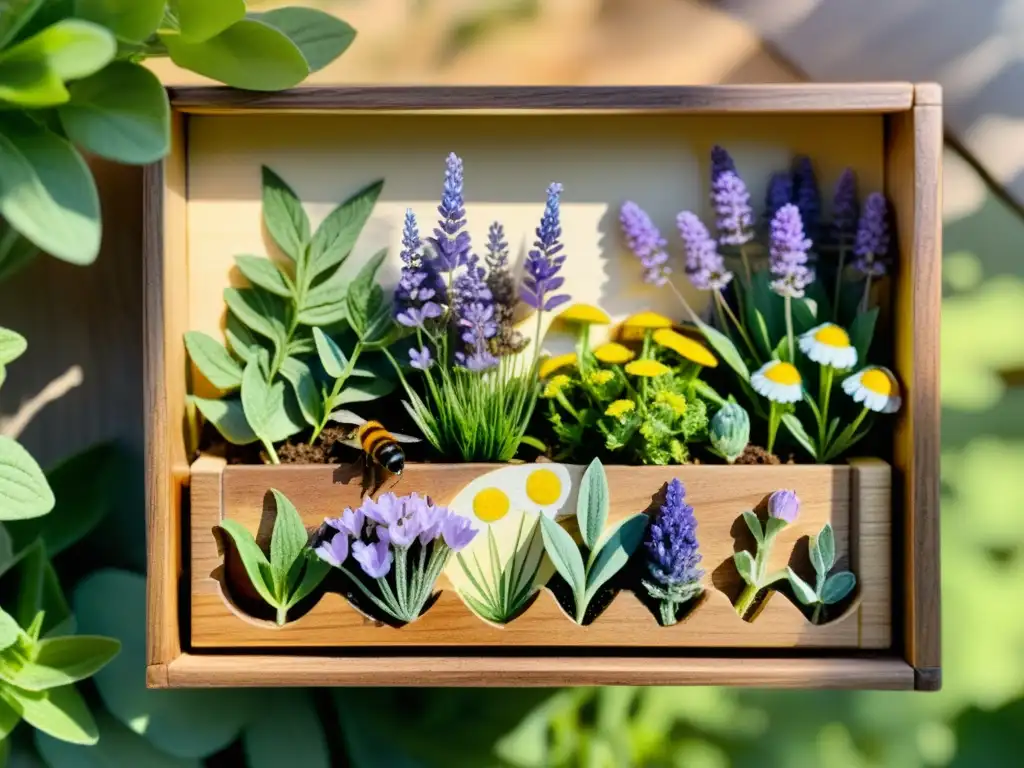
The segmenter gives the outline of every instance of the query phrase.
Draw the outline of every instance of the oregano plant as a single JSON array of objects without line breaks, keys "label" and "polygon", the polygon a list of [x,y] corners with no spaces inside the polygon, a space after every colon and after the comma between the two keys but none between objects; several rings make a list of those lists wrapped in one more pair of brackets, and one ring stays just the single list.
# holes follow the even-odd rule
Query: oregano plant
[{"label": "oregano plant", "polygon": [[787,578],[798,600],[804,605],[813,608],[811,622],[817,624],[822,620],[827,607],[839,603],[851,593],[856,585],[856,577],[852,572],[844,570],[832,572],[836,559],[834,532],[830,523],[826,523],[820,532],[809,540],[809,556],[816,575],[815,584],[811,586],[796,574],[791,568],[787,568]]}]

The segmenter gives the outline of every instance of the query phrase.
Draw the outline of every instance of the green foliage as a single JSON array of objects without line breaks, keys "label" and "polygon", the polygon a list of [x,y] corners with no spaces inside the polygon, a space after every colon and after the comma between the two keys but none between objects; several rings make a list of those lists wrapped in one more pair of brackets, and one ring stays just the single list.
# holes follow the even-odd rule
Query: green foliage
[{"label": "green foliage", "polygon": [[[342,54],[356,35],[349,25],[320,10],[294,7],[247,15],[244,0],[70,0],[47,2],[23,0],[3,3],[0,24],[0,97],[6,108],[0,115],[0,218],[32,246],[74,264],[90,264],[97,256],[100,240],[100,215],[94,180],[74,145],[119,162],[141,165],[159,160],[168,151],[170,136],[169,104],[161,83],[140,63],[152,57],[169,56],[177,65],[235,87],[267,91],[292,87]],[[0,262],[13,269],[31,258],[32,249],[5,239],[3,251],[17,251],[17,260],[0,251]]]},{"label": "green foliage", "polygon": [[787,577],[795,595],[802,604],[813,608],[812,621],[817,624],[824,616],[824,612],[827,607],[840,602],[852,592],[856,584],[856,576],[847,570],[829,574],[835,563],[835,549],[834,534],[830,523],[826,523],[818,535],[811,537],[809,544],[809,556],[816,575],[815,584],[812,586],[799,577],[791,568],[787,568]]},{"label": "green foliage", "polygon": [[498,624],[506,623],[519,614],[537,590],[536,580],[543,558],[543,547],[537,548],[537,535],[540,530],[539,518],[531,523],[530,532],[524,543],[523,536],[528,517],[525,513],[520,516],[519,525],[509,560],[501,567],[497,542],[492,527],[488,527],[489,574],[485,572],[474,552],[472,564],[462,552],[456,553],[457,561],[473,587],[475,594],[461,589],[460,594],[470,607],[485,620]]},{"label": "green foliage", "polygon": [[738,614],[743,618],[747,615],[758,593],[774,584],[787,579],[792,569],[774,572],[768,572],[768,565],[774,541],[779,532],[788,524],[781,518],[769,517],[763,526],[755,512],[747,510],[741,517],[755,539],[756,549],[754,554],[744,550],[734,552],[733,561],[738,574],[746,585],[735,605]]}]

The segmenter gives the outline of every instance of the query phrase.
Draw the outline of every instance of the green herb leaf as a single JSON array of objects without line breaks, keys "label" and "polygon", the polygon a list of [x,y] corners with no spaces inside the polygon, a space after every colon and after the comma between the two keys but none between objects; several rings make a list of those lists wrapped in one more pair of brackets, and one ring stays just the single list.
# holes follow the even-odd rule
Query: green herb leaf
[{"label": "green herb leaf", "polygon": [[94,154],[122,163],[145,164],[157,161],[167,153],[170,141],[170,108],[164,88],[156,75],[140,65],[126,61],[117,61],[87,78],[74,83],[69,87],[70,101],[60,107],[58,112],[61,124],[70,139]]},{"label": "green herb leaf", "polygon": [[383,291],[376,280],[376,275],[387,254],[386,250],[381,250],[367,261],[351,284],[346,296],[346,313],[350,326],[362,340],[371,322],[379,313],[384,303]]},{"label": "green herb leaf", "polygon": [[309,66],[310,72],[318,71],[336,59],[347,50],[355,38],[356,32],[352,27],[335,16],[317,9],[300,7],[286,7],[251,16],[264,22],[270,24],[288,36],[290,40],[298,46]]},{"label": "green herb leaf", "polygon": [[556,522],[545,515],[540,515],[541,529],[545,550],[556,569],[572,590],[579,610],[584,598],[586,587],[586,578],[584,564],[579,550],[569,533]]},{"label": "green herb leaf", "polygon": [[25,338],[15,331],[4,328],[0,328],[0,365],[6,365],[11,363],[23,354],[27,348],[27,342]]},{"label": "green herb leaf", "polygon": [[0,13],[0,51],[14,38],[24,25],[30,21],[45,0],[7,0],[4,5],[3,13]]},{"label": "green herb leaf", "polygon": [[236,521],[229,519],[223,519],[219,526],[231,537],[251,583],[263,600],[271,606],[277,607],[278,603],[274,593],[274,584],[268,584],[264,577],[264,573],[271,570],[270,564],[263,552],[256,543],[254,538],[245,527]]},{"label": "green herb leaf", "polygon": [[735,552],[733,558],[737,571],[741,577],[747,584],[756,585],[757,581],[756,568],[754,559],[749,552],[745,551]]},{"label": "green herb leaf", "polygon": [[749,510],[742,513],[743,520],[754,537],[757,544],[760,545],[764,542],[764,534],[761,523],[756,514]]},{"label": "green herb leaf", "polygon": [[162,33],[161,38],[175,64],[236,88],[259,91],[278,91],[298,85],[309,73],[309,67],[299,48],[284,34],[269,24],[254,18],[247,18],[235,23],[216,36],[201,42],[188,42],[181,35]]},{"label": "green herb leaf", "polygon": [[0,112],[0,215],[16,230],[40,249],[62,260],[81,265],[93,263],[98,253],[100,242],[100,216],[98,195],[91,172],[82,157],[69,142],[39,125],[16,114]]},{"label": "green herb leaf", "polygon": [[281,374],[291,385],[303,417],[309,425],[316,427],[320,425],[323,420],[325,406],[312,373],[306,364],[294,357],[287,357],[283,362],[280,370]]},{"label": "green herb leaf", "polygon": [[782,423],[793,437],[814,459],[818,458],[817,451],[814,442],[808,434],[799,420],[792,412],[782,415]]},{"label": "green herb leaf", "polygon": [[53,494],[40,467],[28,452],[14,440],[5,436],[0,436],[0,520],[20,520],[42,516],[51,511],[55,502]]},{"label": "green herb leaf", "polygon": [[252,361],[247,364],[243,373],[241,391],[241,401],[246,420],[258,438],[267,443],[275,442],[272,436],[272,426],[278,414],[283,408],[283,399],[277,396],[274,389],[266,380],[257,362]]},{"label": "green herb leaf", "polygon": [[240,399],[235,398],[223,399],[209,399],[196,397],[192,400],[204,418],[213,425],[225,440],[235,445],[244,445],[252,443],[259,439],[248,422]]},{"label": "green herb leaf", "polygon": [[205,333],[194,331],[184,333],[184,341],[190,358],[205,378],[219,390],[229,392],[238,389],[241,385],[243,369],[239,364],[228,352],[223,345]]},{"label": "green herb leaf", "polygon": [[77,744],[95,744],[98,739],[96,726],[88,707],[73,685],[69,685],[40,692],[32,692],[14,687],[7,688],[8,701],[28,724],[43,732],[61,740]]},{"label": "green herb leaf", "polygon": [[584,543],[591,552],[591,562],[597,554],[596,547],[607,520],[609,503],[609,492],[607,478],[601,460],[594,458],[584,473],[579,487],[577,505],[577,518]]},{"label": "green herb leaf", "polygon": [[302,567],[301,577],[294,588],[290,593],[285,607],[290,608],[300,602],[316,589],[331,570],[331,566],[319,558],[311,550],[306,549],[301,557],[296,561],[296,565]]},{"label": "green herb leaf", "polygon": [[275,346],[283,346],[286,340],[285,316],[286,312],[284,302],[278,297],[258,287],[244,289],[228,288],[224,289],[224,299],[228,307],[245,326],[260,335],[274,342]]},{"label": "green herb leaf", "polygon": [[321,364],[328,376],[334,379],[341,378],[348,363],[346,356],[334,341],[318,327],[314,327],[312,331],[317,351]]},{"label": "green herb leaf", "polygon": [[[319,275],[341,264],[349,254],[371,213],[383,187],[383,180],[379,180],[361,190],[340,205],[325,218],[313,237],[310,248],[309,271],[311,276]],[[283,11],[296,11],[308,9],[288,8]]]},{"label": "green herb leaf", "polygon": [[588,605],[598,590],[613,576],[625,566],[642,541],[648,522],[647,514],[638,513],[622,521],[610,531],[600,544],[598,552],[586,574],[586,590],[584,603]]},{"label": "green herb leaf", "polygon": [[9,756],[11,740],[8,738],[14,731],[16,727],[21,721],[21,714],[0,697],[0,765],[5,766],[9,765]]},{"label": "green herb leaf", "polygon": [[156,31],[163,17],[165,0],[75,0],[74,11],[76,17],[88,20],[107,28],[121,40],[139,43],[143,42]]},{"label": "green herb leaf", "polygon": [[786,576],[792,588],[795,595],[800,602],[805,605],[810,605],[818,602],[818,596],[813,588],[795,573],[792,569],[787,567],[786,572]]},{"label": "green herb leaf", "polygon": [[856,579],[853,573],[846,571],[840,571],[829,576],[824,585],[821,596],[822,602],[827,605],[832,605],[839,602],[851,593],[856,584]]},{"label": "green herb leaf", "polygon": [[853,321],[850,327],[850,340],[857,353],[856,369],[865,366],[868,360],[868,355],[873,337],[879,312],[879,307],[874,307],[869,310],[858,314]]},{"label": "green herb leaf", "polygon": [[814,538],[815,548],[820,559],[820,567],[815,563],[815,570],[821,574],[826,574],[831,570],[835,563],[836,554],[835,549],[834,531],[830,523],[826,523],[819,534]]},{"label": "green herb leaf", "polygon": [[36,539],[27,547],[21,550],[0,579],[0,592],[5,604],[20,626],[29,628],[34,625],[40,634],[49,635],[70,632],[73,628],[73,618],[42,540]]},{"label": "green herb leaf", "polygon": [[0,651],[5,650],[18,641],[21,635],[21,628],[16,620],[0,607]]},{"label": "green herb leaf", "polygon": [[791,300],[794,331],[794,335],[798,336],[814,327],[818,324],[816,311],[818,311],[812,300],[805,298],[795,298]]},{"label": "green herb leaf", "polygon": [[325,327],[337,323],[346,319],[346,299],[348,291],[348,281],[342,270],[338,269],[328,278],[318,283],[307,293],[299,310],[298,321],[304,325]]},{"label": "green herb leaf", "polygon": [[750,373],[739,352],[731,340],[722,333],[705,323],[698,321],[698,325],[710,345],[735,373],[739,375],[743,381],[748,382],[750,378]]},{"label": "green herb leaf", "polygon": [[232,352],[245,363],[256,358],[258,352],[264,348],[257,338],[238,318],[233,312],[228,312],[225,331],[225,335],[229,346]]},{"label": "green herb leaf", "polygon": [[246,16],[246,5],[244,0],[170,0],[170,6],[178,18],[182,38],[189,43],[203,42],[219,34]]},{"label": "green herb leaf", "polygon": [[283,604],[287,598],[286,590],[287,576],[293,564],[302,554],[308,541],[308,536],[299,513],[287,497],[276,489],[271,489],[276,505],[276,515],[272,533],[270,553],[270,562],[279,603]]},{"label": "green herb leaf", "polygon": [[367,379],[359,381],[349,381],[331,404],[330,409],[334,409],[346,404],[371,401],[385,396],[393,392],[396,386],[395,381],[388,379]]},{"label": "green herb leaf", "polygon": [[310,238],[310,223],[300,200],[292,188],[277,174],[267,166],[262,166],[262,190],[263,218],[266,228],[282,251],[296,262],[304,261]]},{"label": "green herb leaf", "polygon": [[104,637],[76,635],[41,640],[36,646],[34,661],[25,663],[10,676],[7,682],[29,691],[41,691],[71,684],[89,678],[105,666],[119,652],[121,644],[118,640]]},{"label": "green herb leaf", "polygon": [[293,292],[290,282],[272,260],[263,257],[247,255],[240,255],[235,257],[236,264],[243,275],[253,285],[258,286],[276,295],[286,298],[290,298]]}]

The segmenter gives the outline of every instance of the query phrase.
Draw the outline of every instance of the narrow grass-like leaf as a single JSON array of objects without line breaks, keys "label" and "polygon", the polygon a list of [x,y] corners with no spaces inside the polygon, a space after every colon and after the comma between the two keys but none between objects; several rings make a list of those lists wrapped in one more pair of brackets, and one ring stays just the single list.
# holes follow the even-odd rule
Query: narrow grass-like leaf
[{"label": "narrow grass-like leaf", "polygon": [[590,551],[590,562],[594,560],[597,544],[607,521],[609,501],[609,492],[607,478],[601,461],[595,458],[584,472],[579,488],[577,506],[577,518],[583,541]]},{"label": "narrow grass-like leaf", "polygon": [[859,313],[854,319],[850,327],[850,341],[857,353],[857,362],[855,367],[859,368],[865,366],[868,360],[868,354],[874,334],[876,324],[879,313],[879,307],[873,307],[865,312]]},{"label": "narrow grass-like leaf", "polygon": [[261,597],[269,606],[277,607],[277,601],[273,593],[273,585],[266,582],[264,573],[269,572],[270,566],[269,562],[247,529],[237,521],[226,519],[220,523],[220,527],[228,533],[234,543],[251,583]]},{"label": "narrow grass-like leaf", "polygon": [[698,321],[698,325],[710,345],[734,372],[738,374],[743,381],[748,382],[750,378],[750,373],[739,352],[731,340],[719,331],[703,322]]},{"label": "narrow grass-like leaf", "polygon": [[586,575],[586,590],[584,602],[588,605],[598,590],[613,576],[625,566],[642,541],[648,522],[648,516],[640,512],[620,522],[601,542],[599,551]]},{"label": "narrow grass-like leaf", "polygon": [[795,440],[809,453],[811,457],[817,460],[818,453],[814,443],[795,414],[787,413],[782,415],[782,423]]}]

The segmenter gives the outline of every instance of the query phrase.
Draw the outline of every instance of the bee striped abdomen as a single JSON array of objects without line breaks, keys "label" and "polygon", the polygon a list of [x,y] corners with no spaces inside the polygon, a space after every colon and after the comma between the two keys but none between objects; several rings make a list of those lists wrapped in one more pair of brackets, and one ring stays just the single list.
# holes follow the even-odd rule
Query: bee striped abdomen
[{"label": "bee striped abdomen", "polygon": [[371,459],[395,474],[400,474],[404,468],[405,458],[403,450],[392,435],[378,421],[368,421],[359,428],[358,435],[362,449]]}]

